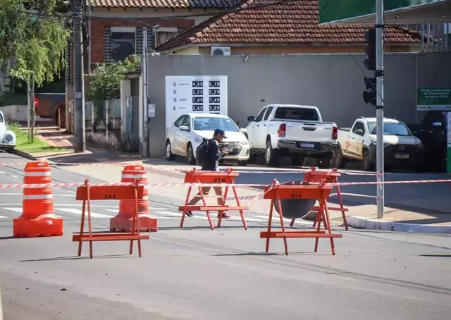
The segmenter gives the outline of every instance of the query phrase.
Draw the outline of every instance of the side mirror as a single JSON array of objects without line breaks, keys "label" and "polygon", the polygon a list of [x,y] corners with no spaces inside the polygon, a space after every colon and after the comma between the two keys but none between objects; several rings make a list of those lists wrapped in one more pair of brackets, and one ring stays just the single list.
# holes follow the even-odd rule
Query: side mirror
[{"label": "side mirror", "polygon": [[361,129],[357,129],[356,132],[356,134],[363,136],[364,134],[363,135],[363,130]]},{"label": "side mirror", "polygon": [[250,122],[255,121],[255,116],[250,116],[246,119]]},{"label": "side mirror", "polygon": [[180,128],[179,126],[180,130],[185,131],[190,131],[189,127],[187,126],[180,126]]},{"label": "side mirror", "polygon": [[240,128],[239,131],[245,134],[246,132],[247,134],[247,129],[243,128]]}]

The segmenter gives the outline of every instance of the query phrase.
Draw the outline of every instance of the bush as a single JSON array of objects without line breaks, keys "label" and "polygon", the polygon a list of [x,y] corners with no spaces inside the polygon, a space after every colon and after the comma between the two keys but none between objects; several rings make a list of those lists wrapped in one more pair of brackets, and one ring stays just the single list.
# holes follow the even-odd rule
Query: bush
[{"label": "bush", "polygon": [[88,76],[89,80],[88,99],[94,102],[98,102],[106,100],[116,99],[120,98],[120,80],[124,78],[126,73],[140,70],[141,57],[137,55],[131,55],[123,61],[108,65],[100,65],[99,63],[93,73]]}]

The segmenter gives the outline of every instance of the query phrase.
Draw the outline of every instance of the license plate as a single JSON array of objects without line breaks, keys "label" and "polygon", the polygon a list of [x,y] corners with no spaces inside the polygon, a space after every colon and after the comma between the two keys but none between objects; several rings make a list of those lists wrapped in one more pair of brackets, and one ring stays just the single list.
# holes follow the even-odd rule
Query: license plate
[{"label": "license plate", "polygon": [[304,148],[309,148],[313,149],[315,145],[313,144],[315,143],[299,143],[299,147]]},{"label": "license plate", "polygon": [[409,159],[409,154],[395,154],[395,158],[400,159]]}]

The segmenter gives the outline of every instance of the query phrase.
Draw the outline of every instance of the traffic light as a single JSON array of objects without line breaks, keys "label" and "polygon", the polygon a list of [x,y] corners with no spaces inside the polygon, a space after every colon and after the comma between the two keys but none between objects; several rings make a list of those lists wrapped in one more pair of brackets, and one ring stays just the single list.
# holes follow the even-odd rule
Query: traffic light
[{"label": "traffic light", "polygon": [[365,48],[365,52],[367,56],[364,61],[364,66],[369,70],[376,70],[376,33],[375,29],[370,29],[365,33],[366,43]]},{"label": "traffic light", "polygon": [[364,91],[363,96],[365,103],[374,105],[375,107],[376,105],[376,79],[374,78],[369,78],[365,77],[364,79],[366,88],[368,90]]}]

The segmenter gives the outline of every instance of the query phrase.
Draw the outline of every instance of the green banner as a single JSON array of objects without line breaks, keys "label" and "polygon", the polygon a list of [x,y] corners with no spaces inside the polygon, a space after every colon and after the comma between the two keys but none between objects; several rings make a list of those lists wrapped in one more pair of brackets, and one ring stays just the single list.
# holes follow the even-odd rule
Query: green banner
[{"label": "green banner", "polygon": [[[339,20],[375,13],[375,0],[319,0],[320,23],[324,23]],[[384,0],[384,11],[407,7],[414,5],[423,4],[442,0]]]},{"label": "green banner", "polygon": [[451,88],[417,88],[417,111],[427,111],[431,110],[440,111],[451,111]]},{"label": "green banner", "polygon": [[451,174],[451,112],[448,112],[447,117],[447,173],[450,174]]}]

